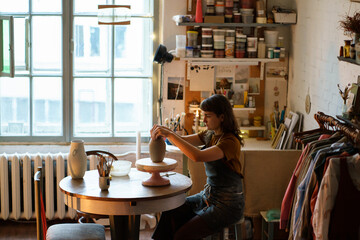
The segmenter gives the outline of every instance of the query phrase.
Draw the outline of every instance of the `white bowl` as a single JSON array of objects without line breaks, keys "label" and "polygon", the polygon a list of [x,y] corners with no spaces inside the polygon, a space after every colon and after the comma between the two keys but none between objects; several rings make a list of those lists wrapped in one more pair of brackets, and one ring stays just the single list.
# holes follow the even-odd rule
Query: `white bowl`
[{"label": "white bowl", "polygon": [[112,167],[110,173],[113,176],[126,176],[130,172],[132,164],[132,162],[124,160],[118,160],[113,162]]}]

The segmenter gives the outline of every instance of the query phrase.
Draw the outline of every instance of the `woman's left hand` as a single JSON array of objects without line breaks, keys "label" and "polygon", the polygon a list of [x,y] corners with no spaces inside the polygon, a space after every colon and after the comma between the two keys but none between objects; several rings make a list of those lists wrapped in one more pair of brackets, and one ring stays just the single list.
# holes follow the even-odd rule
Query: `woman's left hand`
[{"label": "woman's left hand", "polygon": [[169,135],[173,134],[173,130],[172,132],[169,128],[159,125],[155,124],[151,130],[150,129],[151,137],[154,140],[160,137],[165,137],[165,138],[169,137]]}]

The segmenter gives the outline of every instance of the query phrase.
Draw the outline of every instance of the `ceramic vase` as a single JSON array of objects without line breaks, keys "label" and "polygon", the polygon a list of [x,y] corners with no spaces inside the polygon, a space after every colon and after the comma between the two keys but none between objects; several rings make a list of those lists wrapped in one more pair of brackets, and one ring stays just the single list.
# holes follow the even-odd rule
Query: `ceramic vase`
[{"label": "ceramic vase", "polygon": [[202,0],[197,0],[196,8],[195,21],[197,23],[202,23],[203,21],[202,5]]},{"label": "ceramic vase", "polygon": [[84,141],[82,140],[75,140],[71,142],[70,150],[68,158],[68,168],[70,175],[73,179],[79,179],[83,178],[84,175],[86,170],[87,164],[87,157],[84,146]]},{"label": "ceramic vase", "polygon": [[149,146],[150,157],[152,161],[153,162],[155,163],[162,162],[165,156],[165,153],[166,147],[164,139],[160,137],[160,138],[155,139],[157,140],[150,139]]}]

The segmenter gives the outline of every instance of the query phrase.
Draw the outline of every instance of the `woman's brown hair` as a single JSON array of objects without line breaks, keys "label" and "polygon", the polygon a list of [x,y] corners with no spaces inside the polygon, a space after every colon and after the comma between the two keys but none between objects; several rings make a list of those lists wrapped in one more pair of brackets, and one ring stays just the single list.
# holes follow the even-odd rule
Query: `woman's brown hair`
[{"label": "woman's brown hair", "polygon": [[206,99],[201,102],[200,107],[201,110],[215,113],[219,118],[223,113],[224,119],[221,123],[221,128],[224,133],[232,133],[237,137],[240,142],[242,146],[244,145],[243,140],[240,136],[240,130],[234,115],[233,110],[230,103],[226,97],[220,94],[215,94]]}]

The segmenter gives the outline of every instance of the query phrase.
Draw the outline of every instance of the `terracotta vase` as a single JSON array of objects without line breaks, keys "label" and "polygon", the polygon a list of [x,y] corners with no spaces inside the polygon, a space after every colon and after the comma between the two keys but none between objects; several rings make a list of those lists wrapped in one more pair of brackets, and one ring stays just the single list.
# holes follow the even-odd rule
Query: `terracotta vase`
[{"label": "terracotta vase", "polygon": [[149,147],[150,157],[152,161],[153,162],[155,163],[162,162],[165,156],[165,154],[166,146],[164,141],[163,138],[159,138],[155,140],[151,139],[150,138]]},{"label": "terracotta vase", "polygon": [[68,157],[68,170],[70,174],[70,176],[74,179],[79,179],[83,178],[84,175],[87,167],[87,157],[84,146],[84,141],[82,140],[75,140],[71,142],[70,151]]}]

